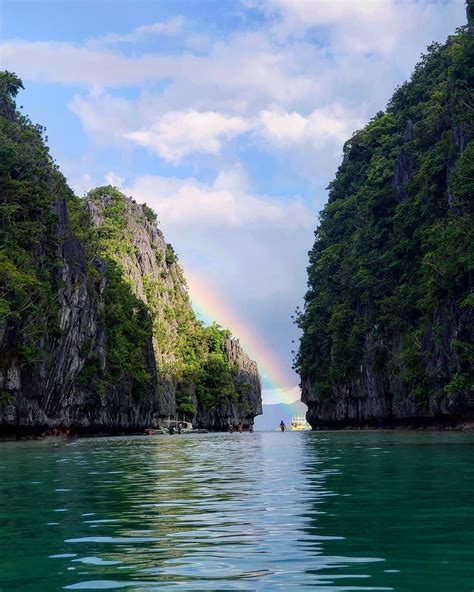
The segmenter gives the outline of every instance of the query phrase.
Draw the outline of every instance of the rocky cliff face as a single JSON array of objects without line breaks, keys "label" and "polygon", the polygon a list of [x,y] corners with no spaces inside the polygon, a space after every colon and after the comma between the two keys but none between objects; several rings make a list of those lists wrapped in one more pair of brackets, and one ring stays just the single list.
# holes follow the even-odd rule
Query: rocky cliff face
[{"label": "rocky cliff face", "polygon": [[[59,334],[52,338],[45,334],[41,341],[42,358],[37,364],[21,364],[16,357],[0,373],[0,387],[7,398],[0,407],[0,425],[4,433],[19,433],[65,426],[76,431],[109,433],[140,430],[159,425],[164,419],[178,415],[192,421],[199,427],[214,430],[225,430],[232,424],[250,427],[256,414],[261,413],[261,387],[257,366],[242,350],[237,340],[224,336],[222,358],[235,372],[236,396],[222,396],[214,400],[200,399],[198,385],[182,371],[179,347],[190,336],[185,333],[192,327],[195,336],[204,330],[196,319],[190,305],[184,278],[175,255],[145,208],[111,188],[93,191],[85,204],[90,220],[91,244],[85,246],[74,235],[68,219],[68,208],[65,200],[56,201],[58,253],[58,273]],[[141,302],[144,310],[121,311],[135,315],[134,321],[143,332],[139,346],[141,357],[130,360],[120,357],[121,351],[113,352],[112,334],[122,319],[107,318],[107,307],[121,305],[108,294],[117,288],[117,280],[134,307]],[[139,364],[146,377],[142,385],[125,367],[129,363]],[[189,396],[192,407],[180,412],[179,404],[183,391]],[[115,229],[111,227],[109,209],[120,210]],[[120,279],[110,272],[112,267],[120,269]],[[204,347],[196,355],[208,356]],[[115,362],[110,360],[111,354],[120,356]],[[125,337],[124,348],[131,347]]]},{"label": "rocky cliff face", "polygon": [[392,352],[393,358],[399,366],[398,371],[381,372],[369,335],[365,349],[365,355],[360,367],[360,372],[345,384],[333,384],[329,397],[318,397],[315,392],[315,382],[305,377],[302,385],[303,395],[302,400],[310,407],[306,418],[315,427],[421,427],[431,425],[437,427],[471,425],[474,421],[474,400],[468,382],[460,382],[451,391],[445,388],[456,377],[461,376],[462,370],[466,371],[466,361],[462,351],[453,347],[453,343],[473,343],[473,320],[472,311],[460,309],[454,306],[449,310],[438,310],[433,324],[429,324],[424,328],[420,344],[426,364],[423,369],[425,379],[423,391],[417,390],[414,382],[406,379],[407,370],[404,366],[404,350],[406,343],[402,336],[383,343],[383,347]]},{"label": "rocky cliff face", "polygon": [[11,158],[3,162],[0,176],[2,213],[0,235],[5,248],[0,257],[0,434],[40,433],[54,427],[70,428],[75,431],[111,433],[140,431],[177,415],[208,429],[226,429],[231,423],[249,426],[261,411],[261,387],[257,368],[227,331],[217,326],[203,327],[192,311],[183,274],[174,251],[157,227],[155,214],[146,206],[139,205],[110,186],[92,191],[85,201],[74,197],[59,172],[53,166],[38,129],[15,113],[13,100],[19,80],[11,77],[2,88],[0,142],[9,147]]},{"label": "rocky cliff face", "polygon": [[[236,369],[236,382],[243,388],[239,397],[207,402],[200,400],[194,383],[173,371],[173,364],[181,364],[175,347],[183,338],[183,323],[200,328],[191,309],[182,272],[176,261],[170,258],[170,249],[156,225],[146,219],[142,206],[120,196],[123,207],[120,238],[122,251],[110,254],[105,247],[86,248],[74,235],[69,224],[66,201],[61,200],[56,203],[59,266],[57,271],[60,287],[57,294],[59,306],[59,335],[52,337],[45,334],[41,340],[41,360],[33,364],[22,364],[15,356],[0,373],[0,386],[6,399],[0,407],[0,424],[5,432],[26,432],[60,426],[88,432],[133,431],[160,424],[163,419],[176,416],[180,391],[187,389],[196,410],[181,413],[201,427],[218,430],[226,429],[231,424],[249,426],[261,411],[261,389],[257,366],[242,350],[236,340],[225,337],[223,355],[228,364]],[[110,266],[121,265],[121,281],[129,296],[144,304],[145,322],[137,316],[136,322],[148,333],[143,336],[141,365],[147,376],[144,387],[138,393],[136,377],[124,370],[122,377],[107,370],[110,365],[110,333],[118,327],[107,327],[108,290],[113,279],[109,276]],[[91,218],[92,232],[100,231],[107,222],[107,209],[110,205],[110,195],[105,191],[86,202]],[[117,364],[126,363],[119,358]]]},{"label": "rocky cliff face", "polygon": [[261,388],[257,365],[255,361],[251,360],[241,347],[238,340],[227,337],[224,342],[224,354],[227,361],[237,369],[236,379],[242,394],[238,399],[228,399],[220,404],[207,409],[199,400],[195,399],[195,403],[197,410],[196,422],[198,427],[212,429],[218,431],[227,430],[230,425],[237,429],[240,425],[245,429],[253,425],[254,416],[262,414]]},{"label": "rocky cliff face", "polygon": [[330,188],[329,201],[322,214],[314,246],[310,254],[309,277],[304,309],[297,318],[303,334],[295,366],[301,374],[302,400],[309,406],[308,421],[315,427],[375,426],[460,425],[474,422],[472,258],[473,231],[472,182],[474,171],[473,37],[463,28],[443,46],[434,45],[415,70],[411,80],[397,90],[384,113],[377,114],[363,130],[357,131],[344,147],[344,159]]}]

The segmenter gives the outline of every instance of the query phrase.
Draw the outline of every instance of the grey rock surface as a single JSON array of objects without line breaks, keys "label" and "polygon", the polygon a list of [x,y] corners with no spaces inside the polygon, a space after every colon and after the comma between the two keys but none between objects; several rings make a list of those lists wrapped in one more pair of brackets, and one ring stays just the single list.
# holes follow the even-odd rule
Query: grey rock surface
[{"label": "grey rock surface", "polygon": [[[41,338],[41,359],[22,367],[14,357],[0,376],[0,433],[39,433],[58,427],[88,433],[115,433],[140,431],[151,426],[157,426],[176,412],[176,395],[179,384],[160,375],[158,369],[169,357],[151,333],[146,345],[146,367],[152,379],[145,395],[138,398],[133,395],[132,386],[127,379],[106,387],[100,396],[87,384],[83,384],[77,379],[85,364],[93,358],[103,369],[106,363],[107,345],[106,331],[98,320],[103,309],[107,280],[107,262],[99,258],[90,259],[84,245],[72,233],[68,218],[67,203],[61,199],[56,202],[58,258],[59,264],[56,278],[59,330],[53,335],[45,331]],[[160,305],[162,309],[176,305],[169,294],[181,299],[180,305],[190,307],[185,281],[179,266],[166,264],[166,242],[160,230],[146,219],[142,206],[129,199],[126,203],[127,230],[132,235],[133,249],[121,262],[125,275],[137,297],[147,303],[145,277],[160,284]],[[244,405],[237,407],[227,403],[209,410],[198,408],[194,421],[199,427],[215,430],[227,429],[230,423],[252,425],[254,416],[261,413],[261,386],[257,366],[242,350],[237,340],[228,338],[225,345],[225,356],[238,367],[238,380],[247,385]],[[93,224],[99,228],[104,222],[103,210],[108,206],[106,196],[101,200],[88,201],[87,206]],[[167,338],[174,339],[178,330],[177,323],[162,316]],[[11,330],[6,323],[0,333],[0,351],[7,351]]]}]

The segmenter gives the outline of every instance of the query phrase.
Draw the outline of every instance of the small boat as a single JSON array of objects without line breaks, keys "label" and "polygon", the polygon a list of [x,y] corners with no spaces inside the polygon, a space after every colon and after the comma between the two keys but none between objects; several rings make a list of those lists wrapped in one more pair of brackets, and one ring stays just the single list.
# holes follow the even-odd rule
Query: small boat
[{"label": "small boat", "polygon": [[189,422],[183,420],[167,419],[162,422],[159,426],[155,428],[151,427],[146,429],[145,432],[146,435],[153,436],[163,434],[175,434],[198,433],[203,433],[203,431],[194,429],[193,424]]},{"label": "small boat", "polygon": [[161,430],[168,434],[181,433],[181,434],[188,433],[195,433],[192,423],[182,420],[177,420],[167,419],[169,420],[164,420],[160,427],[161,427]]},{"label": "small boat", "polygon": [[297,416],[293,416],[291,421],[290,428],[291,431],[307,431],[312,429],[310,425],[306,420],[305,416],[301,415],[295,415]]}]

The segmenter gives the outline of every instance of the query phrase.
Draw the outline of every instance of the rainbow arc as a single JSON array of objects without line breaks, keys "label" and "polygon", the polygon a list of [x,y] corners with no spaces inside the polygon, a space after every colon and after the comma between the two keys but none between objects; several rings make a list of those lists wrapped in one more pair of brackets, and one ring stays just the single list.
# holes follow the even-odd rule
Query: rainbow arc
[{"label": "rainbow arc", "polygon": [[272,349],[251,326],[237,315],[216,288],[206,281],[187,270],[185,275],[187,279],[191,301],[194,309],[203,322],[209,324],[215,321],[222,326],[231,330],[234,337],[238,338],[248,355],[257,362],[262,379],[264,391],[264,403],[268,404],[277,403],[292,403],[299,398],[299,389],[292,384],[292,379],[283,369],[283,365]]}]

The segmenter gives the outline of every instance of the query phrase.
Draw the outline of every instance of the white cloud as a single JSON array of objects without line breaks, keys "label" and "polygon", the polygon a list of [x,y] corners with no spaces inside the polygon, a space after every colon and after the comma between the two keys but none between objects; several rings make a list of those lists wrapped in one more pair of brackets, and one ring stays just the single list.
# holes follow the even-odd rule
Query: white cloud
[{"label": "white cloud", "polygon": [[262,396],[263,404],[269,405],[283,402],[287,403],[288,402],[292,403],[300,400],[301,392],[298,386],[288,388],[268,389],[263,389]]},{"label": "white cloud", "polygon": [[388,22],[393,16],[395,2],[391,0],[319,0],[315,1],[309,0],[265,0],[267,9],[280,12],[284,19],[290,20],[306,28],[317,25],[330,25],[347,22],[352,22],[354,26],[366,22],[379,25]]},{"label": "white cloud", "polygon": [[88,47],[54,41],[42,42],[11,41],[0,44],[0,51],[2,67],[18,72],[23,79],[100,88],[134,85],[151,79],[158,80],[168,75],[170,71],[165,60],[158,57],[153,58],[145,57],[138,59],[129,58],[120,53],[102,49],[93,49]]},{"label": "white cloud", "polygon": [[191,33],[185,38],[184,42],[185,48],[199,52],[208,51],[212,45],[211,39],[206,35],[198,33]]},{"label": "white cloud", "polygon": [[215,111],[199,111],[192,109],[159,113],[165,105],[154,97],[144,95],[134,100],[128,100],[105,93],[96,93],[85,97],[76,95],[69,107],[80,119],[89,136],[99,145],[133,145],[144,147],[155,153],[165,160],[176,165],[185,157],[195,154],[216,154],[220,152],[223,143],[250,132],[256,143],[266,150],[292,150],[298,146],[311,151],[315,158],[322,152],[329,150],[332,155],[339,155],[343,143],[364,121],[364,116],[356,109],[350,109],[337,103],[315,109],[307,115],[294,111],[264,110],[246,117]]},{"label": "white cloud", "polygon": [[287,143],[296,143],[301,142],[306,133],[308,121],[307,118],[294,111],[290,113],[273,111],[262,111],[260,117],[263,133],[269,140],[274,141],[278,144],[283,145],[287,145]]},{"label": "white cloud", "polygon": [[268,141],[278,147],[288,149],[291,145],[302,144],[308,144],[316,149],[324,149],[329,146],[335,147],[337,154],[345,140],[349,138],[354,131],[363,124],[363,118],[357,116],[349,110],[336,103],[322,108],[316,109],[306,117],[294,111],[290,113],[275,111],[262,111],[260,115],[261,133]]},{"label": "white cloud", "polygon": [[256,227],[270,226],[274,229],[294,230],[298,228],[310,228],[314,223],[314,216],[299,198],[284,199],[251,193],[248,182],[242,167],[238,165],[230,169],[221,171],[212,183],[202,183],[193,178],[181,179],[148,175],[139,178],[125,190],[141,201],[145,201],[156,210],[166,227],[181,228],[200,225],[200,228]]},{"label": "white cloud", "polygon": [[296,60],[292,50],[274,46],[263,33],[240,33],[233,36],[226,42],[216,41],[206,55],[198,55],[188,52],[168,55],[159,53],[144,54],[136,57],[130,57],[121,52],[53,41],[45,42],[8,41],[0,45],[1,62],[4,68],[16,71],[25,79],[98,88],[114,88],[141,85],[151,81],[155,82],[166,81],[168,85],[162,95],[172,109],[192,107],[201,110],[208,110],[209,106],[238,105],[245,109],[252,105],[273,102],[284,105],[309,97],[315,89],[314,77],[303,70]]},{"label": "white cloud", "polygon": [[[245,133],[249,139],[267,151],[294,151],[298,158],[313,159],[315,166],[304,167],[313,177],[320,168],[335,170],[343,142],[375,112],[383,107],[393,88],[406,78],[418,53],[434,38],[441,39],[465,18],[461,0],[445,3],[423,0],[412,2],[381,0],[349,2],[336,1],[273,0],[259,4],[268,17],[261,29],[233,32],[226,41],[212,41],[207,37],[196,54],[183,39],[183,50],[174,54],[148,53],[131,57],[119,51],[69,43],[10,41],[1,45],[2,64],[6,68],[15,70],[24,78],[87,86],[90,92],[77,94],[69,107],[80,118],[94,144],[124,147],[145,147],[167,161],[177,164],[184,158],[201,154],[218,154],[226,143]],[[140,27],[124,36],[129,39],[178,30],[182,23],[182,16],[168,21]],[[128,100],[109,93],[106,89],[134,86],[142,90],[139,99]],[[164,83],[159,91],[148,90],[148,82]],[[298,160],[289,158],[292,165]]]},{"label": "white cloud", "polygon": [[181,32],[184,22],[184,18],[181,16],[177,16],[166,21],[154,23],[137,27],[129,33],[123,34],[111,33],[91,40],[92,43],[101,43],[105,44],[122,43],[133,43],[157,35],[174,36]]},{"label": "white cloud", "polygon": [[69,175],[67,179],[69,186],[73,188],[73,189],[77,195],[82,196],[86,194],[90,190],[93,185],[93,180],[91,175],[87,173],[83,174],[75,175]]},{"label": "white cloud", "polygon": [[393,57],[406,42],[413,46],[417,37],[424,42],[420,50],[433,39],[429,35],[443,20],[445,31],[448,21],[452,23],[452,31],[458,22],[464,0],[453,0],[446,2],[434,0],[265,0],[259,6],[268,15],[275,17],[273,30],[277,37],[284,38],[291,36],[306,35],[310,29],[324,29],[329,42],[329,48],[332,54],[347,53],[362,55],[376,53],[386,58]]},{"label": "white cloud", "polygon": [[[105,88],[137,85],[152,81],[168,81],[164,96],[173,102],[173,109],[189,108],[190,102],[198,110],[213,109],[224,103],[240,104],[242,108],[298,108],[303,102],[308,108],[322,96],[327,98],[328,82],[347,76],[349,81],[362,74],[365,80],[380,81],[381,64],[366,62],[367,54],[375,53],[386,60],[391,59],[390,69],[405,68],[404,75],[411,69],[415,57],[433,39],[441,39],[465,20],[463,1],[439,2],[428,0],[397,2],[393,0],[347,0],[274,0],[260,4],[263,10],[272,15],[273,20],[265,21],[261,29],[234,32],[226,41],[213,42],[200,34],[189,35],[180,54],[147,53],[131,57],[120,52],[81,44],[49,42],[6,41],[1,46],[2,65],[29,79]],[[111,34],[105,37],[115,38],[177,32],[182,24],[182,16],[165,22],[142,26],[125,35]],[[280,40],[274,37],[275,30],[286,27],[288,33],[305,32],[315,26],[320,28],[308,38]],[[193,38],[204,54],[193,54]],[[367,66],[360,71],[360,64]]]},{"label": "white cloud", "polygon": [[242,117],[229,116],[216,112],[199,112],[192,109],[184,111],[173,111],[163,114],[151,127],[125,133],[123,137],[139,145],[150,149],[166,160],[177,164],[183,156],[196,152],[216,154],[220,149],[223,138],[230,138],[247,131],[248,125]]},{"label": "white cloud", "polygon": [[99,145],[109,145],[119,143],[126,133],[132,129],[135,124],[138,113],[133,111],[133,104],[129,101],[119,97],[115,97],[105,93],[93,93],[85,97],[78,95],[74,96],[69,105],[69,109],[78,116],[89,136],[93,141]]},{"label": "white cloud", "polygon": [[125,182],[125,179],[112,171],[109,171],[105,176],[105,181],[107,185],[110,185],[114,187],[121,188],[122,188]]}]

